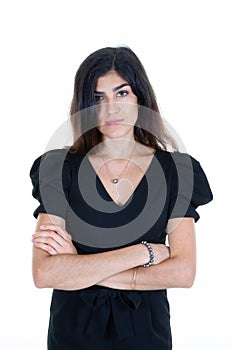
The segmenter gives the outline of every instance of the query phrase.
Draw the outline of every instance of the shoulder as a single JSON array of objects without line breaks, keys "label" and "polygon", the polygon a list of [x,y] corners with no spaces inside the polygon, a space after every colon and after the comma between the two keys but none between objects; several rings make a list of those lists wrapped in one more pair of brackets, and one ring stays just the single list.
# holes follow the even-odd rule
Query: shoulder
[{"label": "shoulder", "polygon": [[174,169],[175,168],[176,170],[181,169],[185,170],[199,171],[199,173],[202,169],[200,164],[199,161],[189,154],[187,153],[175,151],[176,152],[172,152],[161,150],[157,150],[159,151],[156,151],[155,155],[161,164],[163,166],[167,165],[166,166]]},{"label": "shoulder", "polygon": [[39,182],[53,182],[58,180],[62,178],[66,185],[70,184],[72,176],[72,168],[75,162],[80,162],[82,156],[75,155],[70,153],[68,149],[55,149],[47,151],[35,159],[30,169],[30,173],[29,174],[32,182],[34,186]]},{"label": "shoulder", "polygon": [[176,152],[170,154],[173,162],[179,177],[189,178],[193,178],[194,184],[194,185],[198,183],[200,184],[203,182],[208,183],[207,178],[205,172],[202,167],[199,161],[188,153]]},{"label": "shoulder", "polygon": [[66,157],[67,150],[63,149],[53,149],[55,150],[50,150],[45,152],[36,158],[33,162],[31,169],[31,171],[35,170],[38,166],[39,167],[42,162],[45,161],[49,160],[51,162],[52,160],[52,162],[61,160]]},{"label": "shoulder", "polygon": [[85,155],[75,154],[70,152],[69,149],[55,149],[47,151],[35,159],[31,167],[29,175],[34,186],[35,187],[42,183],[54,183],[61,182],[61,178],[63,184],[65,188],[69,188],[71,185],[73,177],[80,165]]},{"label": "shoulder", "polygon": [[52,166],[60,164],[61,166],[64,165],[71,165],[76,162],[81,162],[84,156],[82,155],[74,154],[69,151],[69,149],[55,149],[47,151],[42,154],[35,159],[32,165],[30,172],[32,172],[38,169],[41,165],[45,165],[50,167],[51,168]]},{"label": "shoulder", "polygon": [[198,196],[203,196],[207,202],[212,200],[212,194],[208,180],[206,174],[201,165],[199,161],[188,153],[176,152],[159,151],[157,156],[159,160],[164,171],[170,179],[176,191],[178,186],[185,194],[187,191],[191,191]]}]

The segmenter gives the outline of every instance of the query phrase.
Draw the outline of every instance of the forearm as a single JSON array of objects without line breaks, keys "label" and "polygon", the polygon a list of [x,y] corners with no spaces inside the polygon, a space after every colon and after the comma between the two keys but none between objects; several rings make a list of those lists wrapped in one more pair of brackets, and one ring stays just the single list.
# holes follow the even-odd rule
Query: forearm
[{"label": "forearm", "polygon": [[174,257],[166,260],[157,265],[153,265],[149,268],[139,267],[138,266],[137,271],[135,283],[133,283],[133,278],[134,268],[129,269],[120,273],[114,275],[109,278],[98,283],[98,285],[105,286],[111,288],[129,290],[127,289],[146,290],[157,290],[171,288],[186,288],[191,287],[194,281],[195,275],[195,264],[191,264],[184,261],[183,259]]},{"label": "forearm", "polygon": [[36,267],[34,267],[34,281],[38,288],[51,288],[67,290],[74,290],[88,287],[108,278],[113,275],[118,274],[124,271],[145,263],[148,261],[148,254],[145,248],[142,245],[138,244],[129,247],[101,253],[84,255],[76,254],[61,254],[53,256],[48,256]]}]

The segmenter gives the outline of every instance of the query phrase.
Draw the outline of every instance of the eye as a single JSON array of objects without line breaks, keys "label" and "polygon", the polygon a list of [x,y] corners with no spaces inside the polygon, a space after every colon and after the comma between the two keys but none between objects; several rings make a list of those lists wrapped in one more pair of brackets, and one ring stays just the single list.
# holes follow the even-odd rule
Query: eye
[{"label": "eye", "polygon": [[118,91],[117,96],[121,97],[125,97],[130,93],[126,90],[120,90],[122,91]]},{"label": "eye", "polygon": [[103,99],[103,96],[101,95],[95,95],[95,97],[96,103],[100,103]]}]

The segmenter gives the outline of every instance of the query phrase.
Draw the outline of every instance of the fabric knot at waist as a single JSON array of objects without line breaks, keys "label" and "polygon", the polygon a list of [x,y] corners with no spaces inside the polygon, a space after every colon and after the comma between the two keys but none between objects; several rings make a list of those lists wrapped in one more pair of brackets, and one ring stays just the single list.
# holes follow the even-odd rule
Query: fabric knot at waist
[{"label": "fabric knot at waist", "polygon": [[108,288],[102,288],[104,289],[91,290],[93,289],[81,291],[79,295],[86,303],[89,307],[93,309],[91,318],[88,325],[85,330],[85,334],[90,334],[98,336],[104,336],[107,327],[109,323],[109,319],[111,319],[116,336],[120,340],[126,337],[135,335],[132,323],[131,316],[131,310],[136,310],[139,306],[142,300],[140,295],[136,291],[131,292],[131,291],[116,290]]}]

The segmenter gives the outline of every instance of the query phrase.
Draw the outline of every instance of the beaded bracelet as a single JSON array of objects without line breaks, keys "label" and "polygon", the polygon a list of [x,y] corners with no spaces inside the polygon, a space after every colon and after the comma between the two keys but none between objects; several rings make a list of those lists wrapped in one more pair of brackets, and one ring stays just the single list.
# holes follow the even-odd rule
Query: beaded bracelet
[{"label": "beaded bracelet", "polygon": [[155,257],[154,252],[150,244],[146,241],[142,241],[141,244],[144,244],[147,248],[149,252],[150,260],[149,262],[143,265],[140,265],[144,267],[149,267],[153,264],[154,260]]}]

